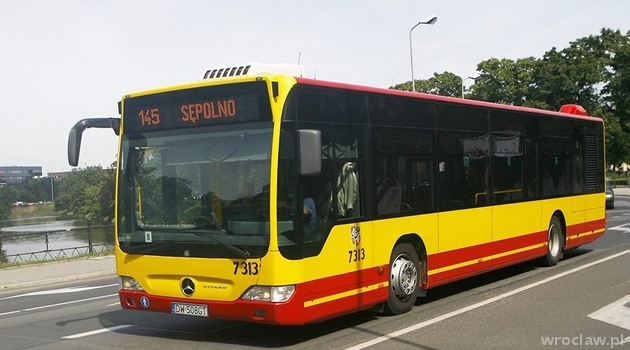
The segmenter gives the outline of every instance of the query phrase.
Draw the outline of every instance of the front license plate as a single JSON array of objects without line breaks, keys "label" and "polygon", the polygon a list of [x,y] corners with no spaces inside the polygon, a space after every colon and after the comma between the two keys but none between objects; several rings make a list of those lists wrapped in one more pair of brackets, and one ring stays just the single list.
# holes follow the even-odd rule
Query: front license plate
[{"label": "front license plate", "polygon": [[208,317],[208,306],[200,304],[176,303],[171,303],[171,313],[175,314],[195,316],[204,317]]}]

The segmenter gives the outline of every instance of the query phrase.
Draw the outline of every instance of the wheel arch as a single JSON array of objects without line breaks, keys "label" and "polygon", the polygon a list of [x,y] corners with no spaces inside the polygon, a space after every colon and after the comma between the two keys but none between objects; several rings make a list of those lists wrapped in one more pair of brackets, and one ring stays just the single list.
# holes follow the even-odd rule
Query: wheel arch
[{"label": "wheel arch", "polygon": [[560,220],[563,236],[562,248],[563,250],[566,248],[567,236],[567,228],[566,219],[564,214],[560,209],[556,209],[549,218],[550,222],[554,216],[558,218]]},{"label": "wheel arch", "polygon": [[403,235],[397,240],[392,248],[392,251],[395,246],[405,243],[408,243],[412,245],[416,251],[420,265],[419,268],[419,277],[420,279],[419,284],[421,288],[420,293],[420,297],[426,296],[427,285],[427,273],[428,269],[427,264],[428,260],[426,246],[422,238],[419,234],[415,233],[408,233]]},{"label": "wheel arch", "polygon": [[567,237],[566,218],[561,210],[555,210],[549,218],[549,222],[547,226],[546,244],[545,246],[546,254],[539,259],[538,260],[542,266],[549,267],[557,265],[562,258],[566,248]]}]

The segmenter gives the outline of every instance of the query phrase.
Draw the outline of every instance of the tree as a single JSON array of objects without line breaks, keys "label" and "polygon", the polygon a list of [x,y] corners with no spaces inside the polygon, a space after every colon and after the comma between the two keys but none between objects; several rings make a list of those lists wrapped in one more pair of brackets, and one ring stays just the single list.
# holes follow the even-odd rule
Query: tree
[{"label": "tree", "polygon": [[99,166],[76,170],[69,176],[57,182],[56,187],[55,211],[63,211],[72,216],[88,217],[97,220],[110,220],[113,216],[114,190],[114,173],[113,169],[103,169]]},{"label": "tree", "polygon": [[116,162],[113,162],[108,169],[107,168],[102,179],[103,181],[103,185],[100,189],[98,196],[99,208],[99,217],[104,221],[109,221],[114,219],[114,212],[115,192],[115,188]]},{"label": "tree", "polygon": [[26,179],[23,183],[12,185],[15,189],[19,192],[18,199],[25,202],[37,202],[42,201],[51,200],[51,186],[49,178],[29,178],[31,179]]},{"label": "tree", "polygon": [[[15,202],[17,198],[17,191],[14,187],[9,185],[4,185],[6,186],[0,187],[0,220],[6,220],[9,218],[11,211],[11,204]],[[0,234],[0,263],[6,263],[7,261],[6,251],[2,247],[2,240]]]},{"label": "tree", "polygon": [[[573,41],[569,47],[557,53],[553,50],[545,55],[547,68],[551,71],[545,75],[547,79],[540,81],[541,91],[554,92],[548,102],[552,107],[559,108],[559,101],[565,101],[579,104],[586,108],[589,114],[602,117],[606,122],[607,160],[611,165],[627,161],[630,157],[630,104],[628,104],[630,83],[628,76],[630,72],[629,63],[630,31],[624,36],[621,32],[603,28],[598,36],[590,36]],[[558,82],[559,77],[565,77],[563,81]]]},{"label": "tree", "polygon": [[6,254],[6,250],[2,248],[2,240],[0,236],[0,263],[7,263],[8,261],[7,255]]},{"label": "tree", "polygon": [[[448,72],[444,72],[440,74],[436,73],[430,78],[426,80],[415,80],[416,91],[419,92],[434,94],[453,97],[461,97],[461,93],[462,79],[454,73]],[[412,87],[411,81],[406,82],[390,87],[392,89],[411,91]]]},{"label": "tree", "polygon": [[6,186],[0,187],[0,220],[5,220],[9,219],[11,213],[11,209],[12,203],[15,203],[18,199],[18,192],[14,186],[8,185],[4,185]]},{"label": "tree", "polygon": [[477,70],[479,74],[471,88],[471,98],[481,100],[498,103],[521,106],[532,106],[536,103],[528,103],[530,99],[532,85],[534,84],[533,73],[536,68],[537,62],[535,58],[531,57],[515,61],[508,59],[499,59],[493,58],[479,63]]},{"label": "tree", "polygon": [[614,32],[607,30],[602,30],[602,42],[604,42],[606,47],[611,47],[615,50],[610,49],[610,66],[606,68],[606,73],[609,77],[609,83],[601,90],[604,94],[604,108],[607,124],[607,159],[610,164],[617,164],[630,159],[630,31],[624,36],[618,31]]}]

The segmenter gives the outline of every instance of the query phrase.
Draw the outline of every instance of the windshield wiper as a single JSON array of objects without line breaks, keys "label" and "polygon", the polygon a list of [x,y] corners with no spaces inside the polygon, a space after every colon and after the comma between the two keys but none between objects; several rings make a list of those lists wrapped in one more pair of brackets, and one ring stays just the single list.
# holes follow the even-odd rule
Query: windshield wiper
[{"label": "windshield wiper", "polygon": [[[243,249],[219,239],[212,236],[216,232],[209,230],[201,230],[189,229],[187,230],[182,230],[182,232],[192,233],[196,236],[201,237],[208,238],[224,247],[237,255],[241,258],[248,258],[252,255],[247,250]],[[220,232],[227,233],[222,228]]]},{"label": "windshield wiper", "polygon": [[166,240],[168,241],[161,241],[149,243],[145,243],[141,245],[131,246],[133,245],[126,245],[130,243],[120,242],[122,246],[123,245],[125,249],[122,250],[128,250],[129,253],[134,253],[149,249],[149,248],[153,248],[165,245],[170,245],[175,243],[177,242],[170,240]]},{"label": "windshield wiper", "polygon": [[211,215],[213,222],[213,224],[221,231],[225,233],[227,231],[223,229],[218,218],[214,212],[212,210]]}]

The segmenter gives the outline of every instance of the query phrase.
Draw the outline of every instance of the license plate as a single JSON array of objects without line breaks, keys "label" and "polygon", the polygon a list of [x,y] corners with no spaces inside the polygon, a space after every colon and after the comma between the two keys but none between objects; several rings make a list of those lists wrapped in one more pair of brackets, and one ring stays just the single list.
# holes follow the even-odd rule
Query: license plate
[{"label": "license plate", "polygon": [[196,316],[203,317],[208,317],[208,306],[200,304],[176,303],[171,303],[171,313],[175,314],[184,315]]}]

